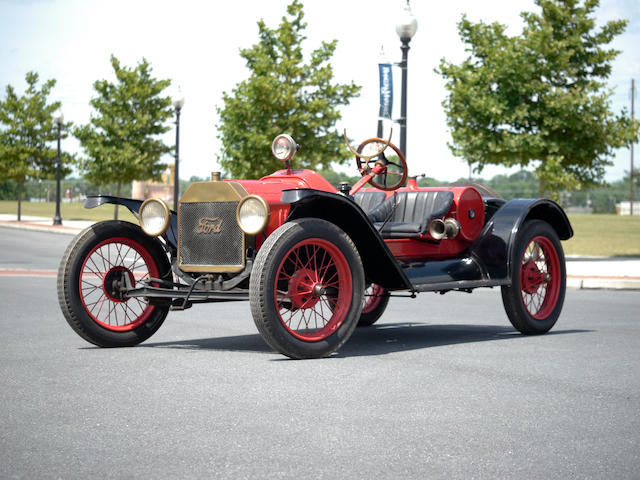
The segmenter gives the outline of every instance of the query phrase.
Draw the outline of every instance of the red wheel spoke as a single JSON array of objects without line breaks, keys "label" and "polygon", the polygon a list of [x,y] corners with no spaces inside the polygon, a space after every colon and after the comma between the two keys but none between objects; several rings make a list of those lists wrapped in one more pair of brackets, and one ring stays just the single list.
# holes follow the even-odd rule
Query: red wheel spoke
[{"label": "red wheel spoke", "polygon": [[[90,257],[91,263],[94,267],[94,269],[89,269],[91,272],[102,277],[104,276],[104,272],[108,271],[109,269],[105,267],[101,270],[99,266],[95,263],[95,259],[94,259]],[[104,264],[104,260],[102,263]]]},{"label": "red wheel spoke", "polygon": [[84,292],[85,289],[89,291],[84,295],[87,295],[93,293],[102,289],[102,285],[100,284],[95,284],[83,278],[81,281],[81,288]]},{"label": "red wheel spoke", "polygon": [[328,284],[332,284],[338,282],[339,282],[339,278],[335,280],[337,281],[332,283],[332,282],[334,278],[338,277],[338,272],[336,269],[336,271],[329,279],[325,280],[324,279],[324,283]]}]

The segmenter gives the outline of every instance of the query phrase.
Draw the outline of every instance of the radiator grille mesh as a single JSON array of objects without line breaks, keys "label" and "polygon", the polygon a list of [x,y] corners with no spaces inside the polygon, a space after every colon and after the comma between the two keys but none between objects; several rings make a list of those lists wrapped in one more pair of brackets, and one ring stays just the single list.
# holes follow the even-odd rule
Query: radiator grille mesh
[{"label": "radiator grille mesh", "polygon": [[199,265],[222,266],[243,266],[243,244],[244,234],[238,225],[236,219],[236,211],[238,202],[195,202],[191,203],[181,203],[179,207],[179,242],[178,249],[180,266],[195,266]]}]

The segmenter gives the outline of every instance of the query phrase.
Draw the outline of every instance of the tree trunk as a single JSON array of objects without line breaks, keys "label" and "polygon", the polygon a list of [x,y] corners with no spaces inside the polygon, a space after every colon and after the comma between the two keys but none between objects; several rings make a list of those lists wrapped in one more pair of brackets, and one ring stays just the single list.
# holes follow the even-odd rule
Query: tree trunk
[{"label": "tree trunk", "polygon": [[539,198],[544,198],[545,196],[545,185],[544,180],[545,179],[541,178],[539,180]]},{"label": "tree trunk", "polygon": [[18,183],[18,201],[17,206],[18,204],[17,217],[17,221],[21,221],[21,203],[23,188],[24,183],[24,179],[21,179]]},{"label": "tree trunk", "polygon": [[[118,218],[118,208],[119,206],[116,202],[114,209],[114,219],[117,220]],[[116,196],[119,197],[120,197],[121,191],[121,182],[119,182],[117,183],[117,187]]]}]

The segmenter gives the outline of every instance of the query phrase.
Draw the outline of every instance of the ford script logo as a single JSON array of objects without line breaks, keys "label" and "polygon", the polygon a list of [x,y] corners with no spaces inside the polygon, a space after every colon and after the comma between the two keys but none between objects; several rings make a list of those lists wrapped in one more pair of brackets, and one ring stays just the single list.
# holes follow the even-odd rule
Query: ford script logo
[{"label": "ford script logo", "polygon": [[220,217],[213,217],[215,218],[208,217],[204,217],[200,219],[199,218],[198,227],[195,234],[216,234],[221,232],[222,220]]}]

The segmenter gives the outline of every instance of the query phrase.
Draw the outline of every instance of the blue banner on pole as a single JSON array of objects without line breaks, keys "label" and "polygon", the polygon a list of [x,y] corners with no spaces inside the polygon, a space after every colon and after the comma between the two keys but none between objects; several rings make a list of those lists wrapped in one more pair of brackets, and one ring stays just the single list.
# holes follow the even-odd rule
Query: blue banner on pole
[{"label": "blue banner on pole", "polygon": [[380,102],[379,117],[391,119],[392,117],[393,95],[392,64],[379,64],[380,94]]}]

